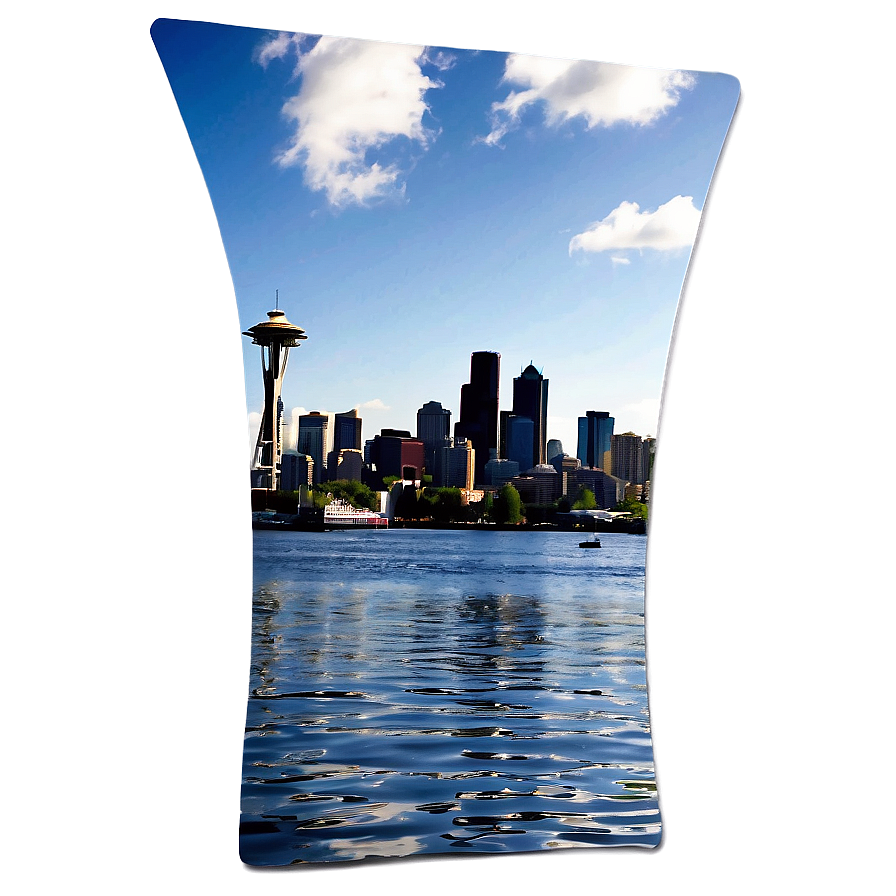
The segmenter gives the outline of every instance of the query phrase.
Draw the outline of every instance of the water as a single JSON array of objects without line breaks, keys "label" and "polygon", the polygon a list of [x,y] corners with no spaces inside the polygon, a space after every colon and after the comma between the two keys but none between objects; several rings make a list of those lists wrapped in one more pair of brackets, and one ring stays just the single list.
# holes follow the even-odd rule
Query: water
[{"label": "water", "polygon": [[435,853],[512,852],[569,847],[659,844],[660,828],[647,705],[643,617],[646,538],[601,533],[601,550],[582,550],[576,533],[397,530],[311,533],[255,531],[252,663],[245,746],[240,847],[243,861],[257,866]]}]

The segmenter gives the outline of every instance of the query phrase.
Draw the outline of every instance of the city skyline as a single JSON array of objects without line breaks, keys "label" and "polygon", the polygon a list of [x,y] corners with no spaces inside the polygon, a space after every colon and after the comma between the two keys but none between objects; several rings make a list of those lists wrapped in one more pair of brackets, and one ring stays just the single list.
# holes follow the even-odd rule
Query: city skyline
[{"label": "city skyline", "polygon": [[[655,434],[671,328],[706,191],[738,94],[737,82],[726,75],[674,72],[506,54],[417,47],[163,20],[152,31],[210,191],[230,267],[243,330],[261,320],[276,302],[309,338],[292,356],[282,395],[287,413],[358,408],[371,432],[411,426],[420,405],[434,399],[457,414],[472,352],[499,351],[504,359],[499,391],[502,409],[511,407],[512,381],[530,361],[562,387],[551,397],[546,436],[574,446],[578,416],[590,407],[612,408],[620,429]],[[249,415],[263,407],[256,354],[243,345]]]}]

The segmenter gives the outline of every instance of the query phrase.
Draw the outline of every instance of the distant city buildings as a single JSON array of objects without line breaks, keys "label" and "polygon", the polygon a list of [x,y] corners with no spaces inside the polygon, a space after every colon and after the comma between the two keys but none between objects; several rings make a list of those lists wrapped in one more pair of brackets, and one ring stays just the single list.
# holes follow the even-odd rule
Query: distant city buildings
[{"label": "distant city buildings", "polygon": [[[576,456],[565,455],[560,439],[547,439],[548,379],[530,362],[513,381],[512,410],[499,410],[500,353],[482,350],[471,354],[469,382],[461,386],[460,411],[451,437],[451,412],[438,401],[427,401],[417,410],[416,437],[409,430],[385,428],[375,437],[362,442],[362,422],[356,408],[330,416],[315,410],[297,418],[297,432],[289,423],[273,372],[265,380],[271,400],[263,417],[252,474],[253,488],[271,488],[271,483],[290,491],[329,480],[359,480],[379,491],[385,478],[396,477],[407,482],[422,482],[424,471],[432,476],[433,486],[459,488],[466,494],[486,488],[496,491],[509,482],[517,488],[525,504],[550,505],[563,496],[575,502],[586,488],[594,494],[598,509],[614,508],[625,497],[647,501],[657,439],[632,432],[614,433],[615,420],[608,411],[590,410],[578,418]],[[278,312],[270,312],[271,321],[251,329],[247,335],[259,335],[266,364],[273,349],[283,349],[305,337]],[[327,453],[329,429],[332,428],[332,449]]]},{"label": "distant city buildings", "polygon": [[500,362],[500,353],[480,351],[471,354],[470,382],[461,386],[459,418],[455,425],[454,438],[468,440],[475,452],[475,482],[483,482],[485,464],[491,456],[491,451],[498,448],[499,386]]}]

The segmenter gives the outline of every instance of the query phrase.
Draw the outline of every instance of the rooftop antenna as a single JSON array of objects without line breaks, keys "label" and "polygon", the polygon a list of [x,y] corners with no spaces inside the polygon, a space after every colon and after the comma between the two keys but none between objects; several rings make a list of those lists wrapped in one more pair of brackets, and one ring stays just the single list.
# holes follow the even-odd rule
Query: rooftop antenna
[{"label": "rooftop antenna", "polygon": [[275,289],[275,310],[279,310],[279,289]]}]

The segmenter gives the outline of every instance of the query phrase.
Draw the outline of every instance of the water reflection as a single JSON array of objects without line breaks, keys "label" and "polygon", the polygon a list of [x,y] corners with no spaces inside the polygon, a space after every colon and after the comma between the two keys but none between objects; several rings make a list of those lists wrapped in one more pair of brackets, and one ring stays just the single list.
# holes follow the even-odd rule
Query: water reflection
[{"label": "water reflection", "polygon": [[[327,533],[256,533],[251,686],[247,716],[241,855],[250,864],[284,864],[438,852],[527,850],[588,845],[656,845],[660,833],[647,714],[643,638],[643,540],[619,535],[598,558],[583,558],[566,533],[475,533],[389,532],[330,539]],[[470,587],[513,580],[514,591]],[[525,540],[532,535],[538,550],[526,551]]]}]

